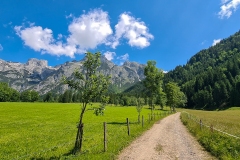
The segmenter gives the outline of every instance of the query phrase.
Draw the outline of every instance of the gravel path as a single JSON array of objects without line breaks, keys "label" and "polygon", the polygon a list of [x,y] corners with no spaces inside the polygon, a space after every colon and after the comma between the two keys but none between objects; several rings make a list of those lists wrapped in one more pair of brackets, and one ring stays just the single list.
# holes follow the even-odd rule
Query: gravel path
[{"label": "gravel path", "polygon": [[180,113],[176,113],[165,118],[157,123],[149,130],[122,151],[118,157],[119,160],[169,160],[197,160],[212,159],[216,159],[213,157],[201,147],[193,136],[188,132],[186,128],[182,123],[180,119]]}]

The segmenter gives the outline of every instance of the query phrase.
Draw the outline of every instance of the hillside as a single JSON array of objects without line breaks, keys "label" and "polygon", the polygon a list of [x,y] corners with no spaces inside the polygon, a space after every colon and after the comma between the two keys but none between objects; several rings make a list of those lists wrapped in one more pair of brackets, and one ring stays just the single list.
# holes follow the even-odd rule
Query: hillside
[{"label": "hillside", "polygon": [[229,106],[240,106],[240,98],[239,100],[240,92],[240,31],[233,35],[228,38],[224,39],[219,43],[207,49],[201,51],[189,59],[186,65],[178,66],[173,70],[169,72],[165,75],[164,81],[165,83],[171,81],[177,82],[181,87],[183,91],[187,96],[188,99],[187,108],[205,109],[207,110],[218,109],[223,109]]},{"label": "hillside", "polygon": [[[240,42],[240,31],[233,35],[228,38],[224,39],[219,43],[207,49],[201,51],[191,57],[187,64],[182,66],[180,65],[171,71],[165,74],[164,79],[164,84],[165,84],[171,81],[175,82],[181,87],[182,91],[186,94],[188,101],[186,105],[186,108],[202,109],[207,110],[224,109],[230,106],[240,106]],[[144,88],[143,83],[140,82],[135,85],[125,90],[123,93],[131,96],[140,94],[138,92],[144,92]]]}]

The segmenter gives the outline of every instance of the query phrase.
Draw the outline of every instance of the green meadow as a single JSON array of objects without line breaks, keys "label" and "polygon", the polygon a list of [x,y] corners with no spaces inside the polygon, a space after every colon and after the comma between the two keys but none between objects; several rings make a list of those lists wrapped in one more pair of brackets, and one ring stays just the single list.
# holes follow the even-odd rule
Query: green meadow
[{"label": "green meadow", "polygon": [[[240,137],[240,107],[234,107],[224,111],[211,111],[191,110],[183,109],[178,111],[182,111],[181,118],[183,122],[187,127],[190,131],[206,149],[219,159],[229,160],[230,159],[240,159],[240,139],[228,135],[215,130],[216,129],[237,137]],[[208,127],[200,126],[200,118],[204,126],[205,125],[214,127],[211,129]]]},{"label": "green meadow", "polygon": [[[123,107],[107,106],[103,116],[96,116],[91,108],[99,104],[93,104],[93,106],[89,106],[87,111],[84,116],[84,133],[83,146],[81,155],[71,155],[70,152],[74,145],[77,130],[76,126],[79,119],[80,109],[80,104],[66,103],[0,103],[0,159],[66,159],[115,159],[119,152],[137,137],[141,135],[146,130],[150,128],[155,122],[164,117],[167,116],[167,111],[155,110],[155,120],[149,121],[150,110],[145,106],[140,114],[144,116],[144,128],[141,124],[137,124],[138,114],[135,107]],[[103,122],[107,122],[107,151],[103,153]],[[130,122],[130,137],[127,132],[126,118],[129,118]]]}]

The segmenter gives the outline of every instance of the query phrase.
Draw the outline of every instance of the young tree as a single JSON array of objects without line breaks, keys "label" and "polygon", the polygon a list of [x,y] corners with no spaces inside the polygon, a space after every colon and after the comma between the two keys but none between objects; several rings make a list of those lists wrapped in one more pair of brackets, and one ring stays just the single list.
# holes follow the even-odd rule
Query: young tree
[{"label": "young tree", "polygon": [[70,101],[70,91],[68,90],[66,90],[63,95],[62,98],[62,102],[65,103],[69,103]]},{"label": "young tree", "polygon": [[157,102],[156,102],[159,106],[160,104],[160,109],[163,110],[163,108],[166,104],[167,100],[166,93],[163,92],[162,88],[160,88],[159,91],[157,98]]},{"label": "young tree", "polygon": [[82,104],[81,111],[79,119],[78,129],[76,137],[75,146],[72,153],[76,154],[77,152],[81,152],[83,136],[83,117],[86,110],[87,105],[93,101],[96,97],[102,97],[105,92],[107,91],[110,81],[109,82],[110,77],[97,72],[97,69],[100,65],[100,58],[101,54],[98,52],[94,54],[88,52],[87,51],[85,60],[83,63],[83,73],[81,73],[77,70],[74,71],[74,75],[75,79],[71,80],[67,80],[66,77],[62,77],[65,84],[78,91],[81,93],[81,97],[80,101]]},{"label": "young tree", "polygon": [[186,96],[185,95],[181,90],[180,92],[180,87],[178,87],[176,83],[170,82],[166,85],[166,92],[167,98],[167,102],[171,109],[171,110],[175,111],[175,108],[178,107],[182,107],[186,104],[187,100]]},{"label": "young tree", "polygon": [[53,102],[53,97],[52,92],[49,92],[44,96],[43,101],[46,102]]},{"label": "young tree", "polygon": [[38,101],[39,99],[39,93],[37,91],[33,90],[30,91],[31,95],[31,102]]},{"label": "young tree", "polygon": [[14,89],[9,87],[7,83],[1,82],[0,83],[0,102],[5,102],[10,101],[14,102],[19,101],[19,99],[20,95],[18,91]]},{"label": "young tree", "polygon": [[143,107],[144,101],[144,99],[139,97],[138,99],[137,97],[136,104],[137,102],[136,109],[138,113],[138,123],[140,123],[140,115]]},{"label": "young tree", "polygon": [[26,90],[22,92],[21,93],[20,98],[22,102],[30,102],[31,100],[31,91],[30,90]]},{"label": "young tree", "polygon": [[154,104],[153,100],[155,99],[159,92],[159,90],[162,86],[162,81],[164,74],[163,76],[163,71],[162,71],[157,68],[156,67],[156,62],[154,61],[149,61],[148,60],[147,65],[144,70],[144,74],[146,78],[145,77],[144,84],[144,85],[147,91],[147,95],[149,96],[149,102],[148,102],[150,105],[151,111],[152,113],[154,108]]},{"label": "young tree", "polygon": [[33,90],[26,90],[22,92],[20,96],[20,98],[22,102],[33,102],[38,100],[39,98],[39,93]]},{"label": "young tree", "polygon": [[109,98],[111,97],[107,96],[102,96],[102,98],[101,103],[99,107],[94,109],[94,113],[96,116],[101,115],[103,116],[104,115],[104,111],[106,106],[109,101]]},{"label": "young tree", "polygon": [[16,102],[20,101],[20,93],[16,90],[11,88],[11,94],[10,101],[12,102]]}]

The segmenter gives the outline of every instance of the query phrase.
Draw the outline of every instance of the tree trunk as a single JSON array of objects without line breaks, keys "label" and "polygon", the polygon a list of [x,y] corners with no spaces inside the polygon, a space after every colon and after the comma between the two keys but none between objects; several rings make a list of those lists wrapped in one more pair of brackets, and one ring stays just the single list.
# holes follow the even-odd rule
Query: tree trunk
[{"label": "tree trunk", "polygon": [[151,120],[153,120],[153,112],[154,108],[153,97],[151,99]]},{"label": "tree trunk", "polygon": [[79,122],[77,133],[76,140],[75,141],[75,145],[73,150],[73,154],[75,154],[79,152],[81,152],[82,145],[83,135],[83,123],[80,124]]},{"label": "tree trunk", "polygon": [[83,116],[87,105],[88,104],[83,102],[83,106],[80,116],[79,124],[78,127],[77,134],[75,142],[75,145],[73,150],[73,154],[75,154],[79,152],[81,152],[82,147],[83,135],[83,129],[84,125],[82,121],[83,120]]},{"label": "tree trunk", "polygon": [[140,112],[138,115],[138,123],[140,123]]}]

